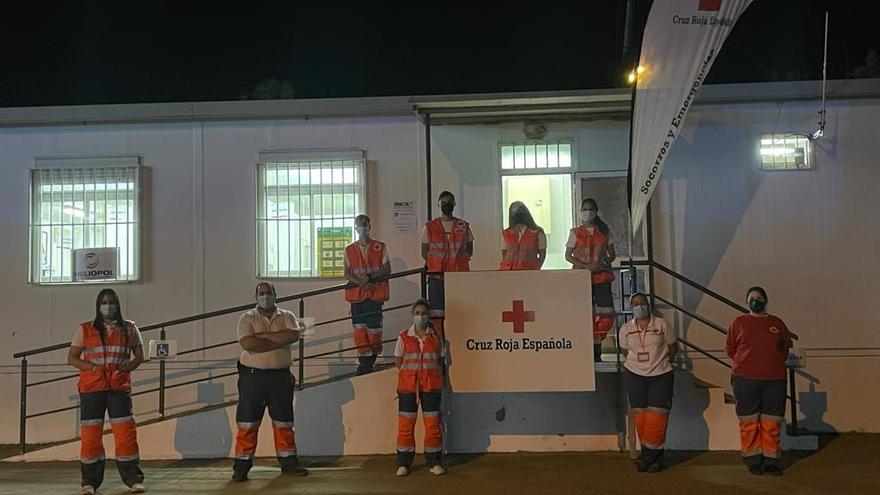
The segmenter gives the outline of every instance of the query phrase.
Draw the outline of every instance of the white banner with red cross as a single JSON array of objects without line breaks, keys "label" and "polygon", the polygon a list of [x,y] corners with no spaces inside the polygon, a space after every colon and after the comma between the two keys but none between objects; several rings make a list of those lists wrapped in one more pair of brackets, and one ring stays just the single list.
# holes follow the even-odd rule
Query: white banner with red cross
[{"label": "white banner with red cross", "polygon": [[453,392],[530,392],[553,391],[595,391],[595,379],[593,363],[592,316],[590,273],[585,270],[547,270],[543,271],[506,271],[450,272],[445,275],[445,333],[450,346],[450,383]]}]

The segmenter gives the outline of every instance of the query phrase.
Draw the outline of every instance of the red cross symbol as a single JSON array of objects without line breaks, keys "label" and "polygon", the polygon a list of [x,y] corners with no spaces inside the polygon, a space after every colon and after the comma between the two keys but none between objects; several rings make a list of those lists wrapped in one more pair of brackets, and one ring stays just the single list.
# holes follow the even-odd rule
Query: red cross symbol
[{"label": "red cross symbol", "polygon": [[507,323],[513,323],[513,333],[524,333],[525,329],[525,322],[535,322],[535,311],[524,311],[524,303],[521,299],[512,301],[513,311],[502,311],[502,322]]}]

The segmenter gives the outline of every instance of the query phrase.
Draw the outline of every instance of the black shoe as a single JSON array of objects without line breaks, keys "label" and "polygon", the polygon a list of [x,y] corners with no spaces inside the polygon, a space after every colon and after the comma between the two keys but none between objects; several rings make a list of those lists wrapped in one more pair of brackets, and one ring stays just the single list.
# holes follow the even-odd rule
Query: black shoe
[{"label": "black shoe", "polygon": [[597,344],[599,345],[594,345],[594,362],[602,362],[602,351],[601,344]]},{"label": "black shoe", "polygon": [[748,466],[748,470],[750,474],[755,475],[762,475],[764,474],[764,470],[762,469],[761,465],[755,464],[757,465],[752,465]]},{"label": "black shoe", "polygon": [[635,461],[635,463],[637,471],[641,473],[646,471],[648,467],[641,459],[639,459]]},{"label": "black shoe", "polygon": [[304,468],[296,464],[295,465],[287,466],[281,469],[282,474],[302,477],[308,475],[308,471]]},{"label": "black shoe", "polygon": [[764,465],[763,470],[764,474],[775,476],[780,476],[782,475],[782,471],[780,467],[775,465]]},{"label": "black shoe", "polygon": [[653,473],[657,473],[663,470],[664,468],[663,464],[659,461],[657,461],[646,468],[647,472]]},{"label": "black shoe", "polygon": [[233,473],[231,480],[234,482],[243,482],[248,480],[248,472],[243,470],[241,471],[235,470]]},{"label": "black shoe", "polygon": [[358,356],[359,365],[356,371],[356,376],[358,376],[370,373],[372,370],[374,360],[374,356]]}]

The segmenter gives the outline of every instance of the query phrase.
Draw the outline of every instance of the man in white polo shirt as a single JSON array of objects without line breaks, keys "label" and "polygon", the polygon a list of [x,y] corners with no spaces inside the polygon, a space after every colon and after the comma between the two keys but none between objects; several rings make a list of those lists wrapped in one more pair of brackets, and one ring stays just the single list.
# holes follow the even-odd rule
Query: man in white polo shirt
[{"label": "man in white polo shirt", "polygon": [[294,428],[293,402],[295,378],[289,370],[292,363],[290,346],[299,339],[301,326],[294,314],[275,305],[276,293],[274,287],[268,281],[257,284],[255,294],[257,306],[241,315],[237,327],[237,336],[243,350],[238,363],[239,376],[238,383],[239,399],[236,414],[238,428],[232,481],[246,481],[248,472],[252,466],[257,443],[258,430],[267,405],[272,421],[276,454],[283,473],[301,476],[307,475],[307,471],[298,465]]}]

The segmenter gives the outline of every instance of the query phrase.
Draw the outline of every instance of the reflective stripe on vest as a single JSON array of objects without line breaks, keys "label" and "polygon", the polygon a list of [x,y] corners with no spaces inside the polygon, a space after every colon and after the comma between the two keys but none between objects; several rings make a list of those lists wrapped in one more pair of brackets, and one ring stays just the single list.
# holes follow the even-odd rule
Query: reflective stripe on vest
[{"label": "reflective stripe on vest", "polygon": [[426,224],[428,250],[426,256],[426,264],[429,272],[465,271],[469,271],[469,263],[470,257],[465,249],[468,242],[467,237],[469,225],[466,221],[456,218],[452,218],[452,229],[450,233],[445,232],[441,218],[436,218]]},{"label": "reflective stripe on vest", "polygon": [[408,329],[400,333],[404,343],[404,352],[399,370],[398,391],[413,393],[420,391],[438,391],[442,389],[443,385],[441,366],[439,362],[440,354],[440,344],[438,335],[432,330],[429,331],[424,340],[422,348],[417,337],[408,335]]},{"label": "reflective stripe on vest", "polygon": [[[599,230],[598,226],[594,226],[592,235],[586,225],[581,225],[571,230],[575,237],[576,242],[573,252],[574,257],[582,261],[593,263],[599,262],[606,254],[608,250],[608,237]],[[593,284],[609,282],[615,279],[614,275],[611,271],[592,272],[591,279]]]},{"label": "reflective stripe on vest", "polygon": [[[79,376],[79,391],[85,393],[112,390],[130,391],[130,383],[127,373],[116,373],[118,365],[129,360],[133,350],[131,343],[133,329],[131,322],[126,322],[126,328],[106,333],[103,342],[97,329],[92,322],[81,323],[83,338],[83,360],[103,367],[98,370],[81,370]],[[126,374],[124,378],[119,376],[119,375]]]},{"label": "reflective stripe on vest", "polygon": [[[349,267],[354,274],[360,276],[369,275],[382,272],[384,268],[384,262],[386,247],[382,242],[370,239],[367,246],[365,259],[358,243],[352,243],[346,247],[346,252],[349,263]],[[367,299],[377,302],[383,302],[389,300],[389,284],[387,279],[374,284],[371,288],[352,287],[345,289],[345,299],[349,302],[360,302]]]},{"label": "reflective stripe on vest", "polygon": [[498,270],[534,270],[539,269],[538,255],[539,247],[538,241],[540,231],[533,229],[526,229],[520,238],[517,228],[507,228],[503,232],[505,256],[500,265]]}]

